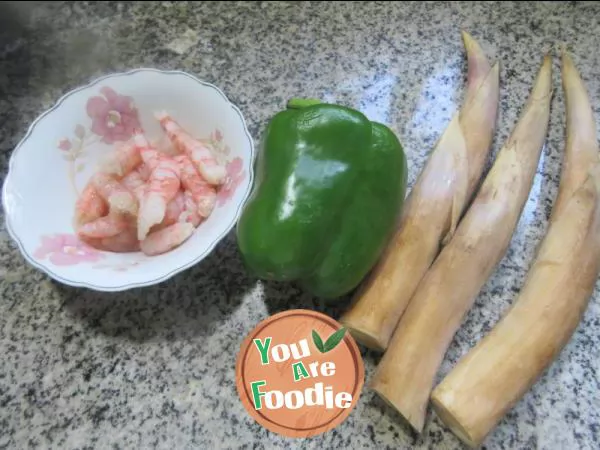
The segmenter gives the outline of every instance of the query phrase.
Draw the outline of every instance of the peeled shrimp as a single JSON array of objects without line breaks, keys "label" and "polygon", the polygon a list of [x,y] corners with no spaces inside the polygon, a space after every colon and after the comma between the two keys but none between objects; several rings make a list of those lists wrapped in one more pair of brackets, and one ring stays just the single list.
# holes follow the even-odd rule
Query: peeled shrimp
[{"label": "peeled shrimp", "polygon": [[151,173],[156,167],[161,160],[166,160],[165,155],[161,154],[158,150],[150,148],[146,148],[141,151],[142,156],[148,175],[148,180]]},{"label": "peeled shrimp", "polygon": [[111,213],[121,213],[133,215],[136,215],[138,210],[138,202],[133,193],[120,183],[114,175],[104,173],[100,172],[94,176],[93,183],[100,196],[103,197],[108,204]]},{"label": "peeled shrimp", "polygon": [[101,163],[100,166],[101,171],[107,173],[116,175],[121,177],[126,175],[136,168],[142,161],[138,148],[132,142],[127,142],[125,143],[119,143],[114,151],[107,155]]},{"label": "peeled shrimp", "polygon": [[159,112],[154,115],[159,122],[176,149],[182,153],[186,154],[193,162],[199,172],[206,181],[214,185],[219,185],[225,182],[226,174],[226,168],[219,164],[211,152],[206,146],[186,132],[174,119],[165,112]]},{"label": "peeled shrimp", "polygon": [[77,200],[75,208],[75,225],[76,227],[93,221],[107,214],[108,212],[108,205],[98,192],[93,183],[88,183]]},{"label": "peeled shrimp", "polygon": [[133,192],[136,189],[144,185],[145,181],[140,172],[137,169],[132,171],[125,176],[121,179],[121,183],[128,189]]},{"label": "peeled shrimp", "polygon": [[150,178],[151,171],[155,169],[159,161],[165,157],[165,156],[152,146],[141,131],[135,130],[133,136],[134,144],[145,167],[144,169],[146,181]]},{"label": "peeled shrimp", "polygon": [[134,227],[129,227],[121,233],[111,237],[100,239],[97,245],[98,249],[119,253],[123,253],[139,251],[140,247],[136,231]]},{"label": "peeled shrimp", "polygon": [[198,213],[201,217],[205,218],[209,216],[214,208],[216,201],[217,193],[214,187],[204,180],[198,172],[190,159],[187,155],[180,155],[173,158],[180,164],[181,178],[181,182],[185,189],[191,193],[193,199],[197,206]]},{"label": "peeled shrimp", "polygon": [[180,153],[180,152],[171,142],[168,137],[163,135],[158,139],[153,141],[151,145],[163,154],[170,156],[174,156]]},{"label": "peeled shrimp", "polygon": [[191,223],[184,223],[178,222],[161,230],[149,234],[145,239],[140,242],[140,247],[143,253],[149,256],[165,253],[179,246],[191,236],[195,228]]},{"label": "peeled shrimp", "polygon": [[141,131],[136,130],[133,137],[134,142],[140,153],[143,162],[151,171],[146,187],[137,192],[141,197],[137,226],[138,230],[138,239],[142,240],[146,237],[153,226],[161,223],[165,216],[168,203],[177,195],[180,187],[180,168],[177,162],[153,148]]},{"label": "peeled shrimp", "polygon": [[74,225],[81,240],[100,250],[123,253],[142,250],[146,255],[157,255],[167,252],[180,245],[190,237],[197,226],[210,215],[216,203],[217,186],[225,181],[226,173],[207,147],[186,132],[168,115],[162,114],[161,125],[166,132],[162,140],[151,144],[141,130],[136,130],[131,141],[117,145],[113,153],[102,161],[100,172],[93,176],[77,201]]},{"label": "peeled shrimp", "polygon": [[146,188],[142,198],[138,219],[138,239],[143,240],[147,235],[152,226],[158,224],[164,219],[166,211],[167,205],[178,193],[180,186],[180,181],[179,177],[180,173],[179,165],[175,161],[166,158],[160,160],[155,168],[152,172]]},{"label": "peeled shrimp", "polygon": [[183,191],[180,190],[177,194],[167,205],[164,218],[161,222],[153,227],[150,232],[151,233],[167,227],[179,221],[181,215],[185,209],[185,199]]},{"label": "peeled shrimp", "polygon": [[184,200],[184,204],[182,212],[179,216],[178,221],[181,222],[191,223],[195,228],[199,225],[202,219],[198,212],[198,206],[194,200],[192,194],[188,191],[184,191],[183,196]]},{"label": "peeled shrimp", "polygon": [[129,223],[126,218],[120,215],[110,215],[101,217],[93,221],[87,223],[80,226],[77,231],[79,235],[91,238],[102,238],[114,236],[126,230]]},{"label": "peeled shrimp", "polygon": [[179,191],[175,197],[168,203],[163,223],[170,225],[178,221],[180,214],[184,211],[185,207],[185,199],[183,191]]},{"label": "peeled shrimp", "polygon": [[146,186],[146,182],[138,170],[139,169],[135,169],[124,177],[121,181],[122,184],[133,193],[140,204],[142,200],[145,190]]},{"label": "peeled shrimp", "polygon": [[144,182],[148,180],[150,176],[151,171],[149,167],[144,163],[142,162],[136,169],[136,170],[140,175],[144,181]]}]

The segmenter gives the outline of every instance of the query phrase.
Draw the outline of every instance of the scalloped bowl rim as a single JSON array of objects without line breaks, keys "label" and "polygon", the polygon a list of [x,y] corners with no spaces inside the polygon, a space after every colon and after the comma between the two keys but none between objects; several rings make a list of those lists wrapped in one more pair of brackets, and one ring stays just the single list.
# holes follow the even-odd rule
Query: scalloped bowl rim
[{"label": "scalloped bowl rim", "polygon": [[[98,77],[87,83],[70,90],[61,96],[54,104],[37,116],[35,120],[31,123],[23,137],[14,148],[9,159],[8,169],[2,188],[2,204],[5,215],[6,228],[11,238],[17,245],[20,252],[29,264],[54,279],[68,286],[86,288],[97,291],[108,292],[119,292],[127,290],[151,286],[165,281],[199,263],[213,251],[216,247],[234,228],[251,193],[254,180],[254,171],[255,151],[253,139],[250,133],[244,116],[240,109],[233,103],[229,99],[222,90],[212,83],[201,80],[195,76],[180,70],[166,70],[144,67],[122,72],[117,72]],[[68,279],[56,274],[45,265],[38,262],[26,251],[17,233],[13,228],[7,206],[7,191],[18,152],[26,141],[31,137],[37,124],[49,114],[56,110],[67,98],[76,93],[92,87],[110,78],[134,74],[139,72],[153,72],[168,75],[172,74],[183,75],[204,86],[215,90],[239,117],[250,148],[250,159],[247,188],[238,204],[232,221],[226,226],[218,237],[208,245],[204,251],[189,262],[151,280],[109,287],[95,285],[87,282]]]}]

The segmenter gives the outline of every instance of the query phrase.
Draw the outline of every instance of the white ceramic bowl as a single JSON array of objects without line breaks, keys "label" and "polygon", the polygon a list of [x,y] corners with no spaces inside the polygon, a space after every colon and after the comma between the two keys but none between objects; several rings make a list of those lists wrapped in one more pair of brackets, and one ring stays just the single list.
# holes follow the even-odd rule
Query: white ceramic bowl
[{"label": "white ceramic bowl", "polygon": [[[159,283],[201,261],[234,226],[251,189],[253,178],[254,147],[242,114],[218,88],[181,71],[162,71],[151,69],[139,69],[128,72],[106,76],[68,93],[34,122],[11,156],[9,171],[3,187],[3,203],[8,231],[29,263],[61,282],[69,285],[105,291],[117,291]],[[72,221],[77,194],[96,170],[99,159],[114,147],[109,143],[128,139],[135,125],[140,123],[149,139],[159,139],[164,134],[152,114],[159,110],[165,110],[193,135],[201,139],[210,139],[228,166],[228,182],[220,189],[217,206],[213,212],[181,246],[165,254],[149,257],[140,252],[123,254],[98,251],[80,242],[74,233]]]}]

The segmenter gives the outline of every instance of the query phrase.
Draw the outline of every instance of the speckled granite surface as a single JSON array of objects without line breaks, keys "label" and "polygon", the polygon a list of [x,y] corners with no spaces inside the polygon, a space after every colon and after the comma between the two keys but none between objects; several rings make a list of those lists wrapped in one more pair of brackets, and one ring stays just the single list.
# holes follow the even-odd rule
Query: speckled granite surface
[{"label": "speckled granite surface", "polygon": [[[496,151],[514,123],[537,70],[542,52],[562,43],[568,44],[588,86],[600,124],[600,5],[594,2],[452,3],[297,3],[85,2],[37,2],[33,9],[0,3],[0,177],[4,178],[10,153],[32,120],[66,91],[103,74],[143,66],[186,70],[220,87],[243,111],[256,140],[266,121],[291,95],[319,96],[361,108],[372,118],[390,124],[405,144],[411,169],[411,186],[433,144],[449,120],[463,93],[465,60],[459,32],[463,26],[479,40],[492,60],[501,60],[501,110],[495,146]],[[0,448],[432,448],[463,448],[431,412],[423,436],[414,436],[374,394],[366,389],[351,417],[333,432],[303,441],[289,441],[262,429],[249,418],[235,394],[234,360],[241,341],[256,323],[273,312],[296,307],[320,308],[337,318],[342,307],[326,309],[292,286],[261,283],[245,274],[231,235],[202,264],[158,286],[115,295],[64,287],[26,265],[4,228],[2,216],[0,240]],[[600,294],[597,290],[581,325],[560,358],[486,440],[485,448],[594,449],[600,448]],[[557,70],[550,136],[528,202],[508,253],[481,293],[446,356],[440,376],[496,322],[522,284],[525,271],[542,236],[556,192],[563,145],[563,99]],[[367,377],[371,374],[379,356],[364,351]]]}]

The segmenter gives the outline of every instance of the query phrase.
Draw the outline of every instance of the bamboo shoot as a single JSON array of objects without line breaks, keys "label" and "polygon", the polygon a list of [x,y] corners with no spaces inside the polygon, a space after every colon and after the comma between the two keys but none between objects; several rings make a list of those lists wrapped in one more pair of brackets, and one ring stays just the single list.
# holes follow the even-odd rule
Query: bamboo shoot
[{"label": "bamboo shoot", "polygon": [[520,294],[503,318],[482,341],[466,355],[435,389],[432,396],[433,406],[439,416],[457,436],[470,446],[478,446],[503,417],[535,383],[571,338],[587,306],[600,270],[600,180],[598,162],[598,145],[593,114],[585,87],[570,57],[563,53],[562,77],[567,113],[567,139],[559,192],[547,232]]},{"label": "bamboo shoot", "polygon": [[479,182],[490,149],[496,121],[499,96],[499,68],[497,63],[492,69],[478,43],[468,33],[462,33],[468,59],[467,91],[462,109],[452,120],[436,145],[408,198],[399,225],[399,229],[379,262],[361,288],[349,309],[340,320],[350,331],[357,341],[370,348],[384,350],[417,285],[439,252],[440,245],[452,236],[466,205],[471,198]]},{"label": "bamboo shoot", "polygon": [[551,95],[551,58],[546,56],[538,73],[530,98],[512,134],[499,153],[481,188],[450,242],[445,247],[419,285],[391,340],[371,382],[371,387],[401,413],[419,433],[424,425],[426,408],[435,377],[447,349],[465,314],[497,264],[505,253],[531,188],[548,127]]}]

